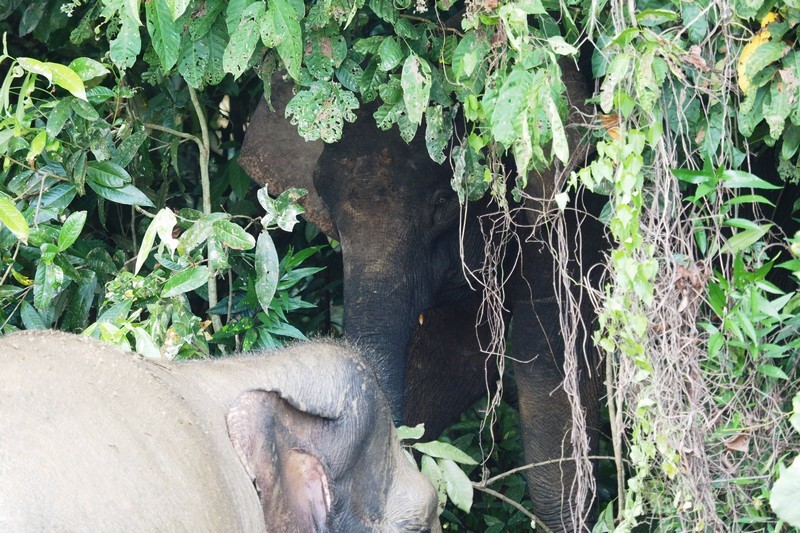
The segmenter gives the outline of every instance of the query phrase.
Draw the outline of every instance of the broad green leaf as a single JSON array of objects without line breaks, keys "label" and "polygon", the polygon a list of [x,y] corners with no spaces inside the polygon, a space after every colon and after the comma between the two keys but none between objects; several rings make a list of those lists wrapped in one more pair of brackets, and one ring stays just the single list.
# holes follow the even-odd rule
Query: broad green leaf
[{"label": "broad green leaf", "polygon": [[227,219],[229,215],[222,213],[212,213],[194,222],[194,224],[178,238],[177,250],[179,254],[184,255],[188,254],[208,239],[213,234],[213,224],[218,221]]},{"label": "broad green leaf", "polygon": [[770,505],[779,518],[794,527],[800,528],[800,456],[796,456],[791,465],[782,472],[772,488],[770,495]]},{"label": "broad green leaf", "polygon": [[255,286],[257,298],[264,312],[268,312],[270,305],[275,294],[279,278],[279,262],[276,249],[271,237],[267,232],[262,232],[259,236],[257,242],[255,256],[256,280]]},{"label": "broad green leaf", "polygon": [[65,283],[65,279],[63,271],[60,267],[54,264],[42,261],[38,264],[35,277],[34,292],[34,306],[40,311],[46,309],[54,304],[57,296],[63,290]]},{"label": "broad green leaf", "polygon": [[526,110],[529,104],[529,94],[533,78],[529,72],[517,64],[501,88],[497,97],[495,106],[492,116],[492,136],[506,147],[510,147],[521,133],[522,123],[527,120]]},{"label": "broad green leaf", "polygon": [[548,43],[553,51],[555,53],[559,55],[575,55],[578,53],[578,49],[566,42],[562,36],[558,35],[559,36],[552,36],[547,39]]},{"label": "broad green leaf", "polygon": [[379,68],[384,71],[388,71],[396,67],[403,59],[403,52],[397,41],[394,37],[385,37],[379,47],[378,52],[380,59]]},{"label": "broad green leaf", "polygon": [[426,146],[429,156],[435,161],[440,164],[446,160],[445,150],[447,147],[452,136],[453,129],[452,124],[452,118],[449,112],[445,117],[442,106],[437,105],[428,108],[425,113],[426,119],[426,130],[425,134]]},{"label": "broad green leaf", "polygon": [[48,329],[48,325],[44,321],[39,313],[27,301],[21,300],[20,317],[26,330],[43,330]]},{"label": "broad green leaf", "polygon": [[195,290],[201,286],[208,282],[210,273],[206,266],[196,266],[175,274],[165,283],[161,295],[162,299],[177,296]]},{"label": "broad green leaf", "polygon": [[782,186],[772,184],[748,172],[735,170],[725,170],[723,173],[722,183],[729,188],[745,188],[768,189],[780,189]]},{"label": "broad green leaf", "polygon": [[424,435],[424,425],[425,424],[421,423],[413,427],[403,426],[398,426],[397,431],[398,439],[402,441],[407,440],[417,440]]},{"label": "broad green leaf", "polygon": [[447,459],[439,459],[437,462],[441,470],[442,476],[445,482],[448,496],[454,505],[466,513],[470,512],[473,499],[473,488],[469,479],[457,464],[451,460]]},{"label": "broad green leaf", "polygon": [[214,235],[207,240],[207,255],[209,264],[213,270],[222,270],[227,269],[230,265],[228,259],[228,250]]},{"label": "broad green leaf", "polygon": [[304,213],[304,208],[296,203],[308,193],[305,189],[297,188],[291,188],[287,189],[274,199],[268,196],[267,188],[266,186],[257,192],[257,199],[266,212],[262,220],[262,226],[267,227],[274,223],[280,228],[285,231],[290,232],[298,221],[297,217]]},{"label": "broad green leaf", "polygon": [[101,185],[91,181],[88,181],[89,186],[100,196],[115,203],[127,205],[133,205],[149,207],[155,207],[151,200],[140,190],[131,184],[127,184],[119,188],[112,188]]},{"label": "broad green leaf", "polygon": [[0,193],[0,223],[9,229],[19,241],[27,243],[30,230],[28,224],[23,216],[15,206],[13,202]]},{"label": "broad green leaf", "polygon": [[134,327],[132,330],[134,335],[135,341],[136,352],[140,354],[146,358],[160,360],[162,355],[160,350],[150,334],[143,328],[138,327]]},{"label": "broad green leaf", "polygon": [[545,103],[545,113],[550,123],[552,134],[552,152],[562,163],[567,164],[569,157],[569,147],[564,127],[555,102],[549,92],[544,95]]},{"label": "broad green leaf", "polygon": [[188,0],[165,0],[165,2],[168,6],[172,15],[173,20],[177,19],[184,13],[191,2]]},{"label": "broad green leaf", "polygon": [[134,275],[138,273],[149,255],[155,242],[156,235],[160,236],[162,241],[169,246],[173,252],[177,246],[177,240],[172,237],[172,232],[177,222],[175,215],[169,208],[162,208],[156,215],[147,228],[141,242],[134,271]]},{"label": "broad green leaf", "polygon": [[71,214],[64,222],[59,232],[58,241],[58,250],[62,252],[68,249],[73,244],[76,242],[82,231],[86,221],[87,213],[86,211],[79,211]]},{"label": "broad green leaf", "polygon": [[110,72],[103,64],[93,59],[86,57],[78,57],[70,63],[69,68],[75,72],[80,77],[83,82],[87,82],[93,79],[104,76]]},{"label": "broad green leaf", "polygon": [[764,375],[770,377],[778,379],[789,380],[789,378],[783,370],[776,366],[768,364],[762,364],[757,367],[759,372]]},{"label": "broad green leaf", "polygon": [[737,67],[740,88],[747,93],[751,88],[751,83],[754,77],[767,67],[782,58],[786,49],[786,45],[780,41],[767,41],[763,38],[768,38],[769,32],[764,32],[755,36],[752,41],[743,48]]},{"label": "broad green leaf", "polygon": [[216,85],[224,78],[225,74],[223,66],[223,59],[229,37],[225,23],[222,17],[220,16],[203,39],[207,45],[208,51],[208,59],[206,69],[203,78],[206,84],[212,85]]},{"label": "broad green leaf", "polygon": [[630,70],[631,56],[626,53],[621,53],[614,58],[608,68],[607,75],[601,86],[600,95],[600,106],[604,113],[611,113],[613,109],[614,97],[618,86],[624,80],[630,76]]},{"label": "broad green leaf", "polygon": [[68,67],[60,64],[48,62],[43,62],[30,58],[22,57],[17,60],[22,67],[27,71],[44,76],[50,82],[68,91],[76,97],[86,101],[86,94],[83,82],[79,75]]},{"label": "broad green leaf", "polygon": [[31,163],[42,153],[45,147],[47,139],[47,134],[46,130],[40,130],[38,134],[34,138],[31,142],[29,150],[26,156],[26,160]]},{"label": "broad green leaf", "polygon": [[112,163],[124,168],[131,162],[136,153],[147,138],[147,132],[143,131],[138,131],[125,138],[117,147],[111,159]]},{"label": "broad green leaf", "polygon": [[96,121],[100,120],[100,116],[94,107],[87,101],[76,99],[71,99],[70,102],[72,110],[78,115],[89,121]]},{"label": "broad green leaf", "polygon": [[112,62],[122,70],[124,70],[133,66],[141,50],[141,39],[139,27],[141,22],[121,12],[120,17],[122,23],[117,35],[110,43],[109,51]]},{"label": "broad green leaf", "polygon": [[248,6],[242,11],[238,27],[231,35],[223,56],[223,65],[224,71],[233,74],[234,78],[238,78],[246,69],[260,37],[260,21],[265,11],[265,6],[263,2],[257,2]]},{"label": "broad green leaf", "polygon": [[423,455],[421,461],[421,472],[431,483],[436,490],[438,501],[438,513],[440,514],[445,507],[447,499],[447,494],[446,483],[443,477],[441,469],[434,459],[426,455]]},{"label": "broad green leaf", "polygon": [[87,163],[87,178],[90,183],[94,183],[105,187],[116,188],[120,188],[131,182],[131,177],[126,170],[119,165],[109,161],[91,161]]},{"label": "broad green leaf", "polygon": [[401,84],[403,91],[403,97],[406,108],[408,119],[414,124],[421,124],[423,115],[428,105],[432,81],[430,67],[425,60],[412,53],[406,59],[403,66],[401,78]]},{"label": "broad green leaf", "polygon": [[724,247],[724,251],[735,254],[747,248],[752,245],[760,239],[769,231],[771,224],[766,224],[757,229],[743,230],[745,231],[738,232],[728,239]]},{"label": "broad green leaf", "polygon": [[170,8],[165,1],[150,1],[145,3],[147,30],[151,37],[151,41],[164,71],[169,72],[174,66],[178,59],[181,41],[181,30],[175,22]]},{"label": "broad green leaf", "polygon": [[240,226],[228,220],[224,220],[213,223],[213,234],[220,242],[229,248],[239,250],[249,250],[255,246],[255,239]]},{"label": "broad green leaf", "polygon": [[70,117],[72,112],[72,108],[68,99],[62,99],[57,102],[48,115],[46,129],[48,135],[50,139],[55,139],[59,134]]},{"label": "broad green leaf", "polygon": [[204,9],[197,13],[193,13],[189,21],[189,34],[192,40],[197,41],[206,35],[217,20],[219,15],[226,8],[226,2],[223,0],[205,0],[204,5]]},{"label": "broad green leaf", "polygon": [[424,443],[415,443],[412,447],[423,453],[434,457],[451,460],[462,464],[475,465],[478,463],[464,452],[451,444],[439,441],[433,441]]},{"label": "broad green leaf", "polygon": [[282,36],[281,40],[274,45],[290,76],[296,80],[300,80],[300,71],[303,54],[303,37],[297,11],[291,6],[287,0],[270,0],[270,9],[264,18],[272,20],[272,26],[277,34]]},{"label": "broad green leaf", "polygon": [[[138,26],[142,26],[140,15],[140,10],[141,0],[124,0],[125,4],[125,8],[124,13],[128,15]],[[160,1],[163,2],[163,0]]]},{"label": "broad green leaf", "polygon": [[178,71],[183,77],[189,85],[196,89],[200,89],[204,83],[204,78],[208,64],[210,55],[207,40],[203,38],[193,41],[185,37],[181,47],[181,53],[178,62]]}]

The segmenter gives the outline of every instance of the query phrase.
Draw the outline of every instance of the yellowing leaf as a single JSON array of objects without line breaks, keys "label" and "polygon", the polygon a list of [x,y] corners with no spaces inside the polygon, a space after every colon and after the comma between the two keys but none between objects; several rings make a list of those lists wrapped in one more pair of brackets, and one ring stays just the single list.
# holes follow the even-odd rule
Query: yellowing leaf
[{"label": "yellowing leaf", "polygon": [[771,37],[768,28],[770,24],[780,20],[779,14],[770,12],[761,20],[761,29],[743,48],[737,64],[737,71],[740,89],[746,93],[751,86],[751,78],[752,74],[748,77],[748,64],[754,54],[761,46],[770,41]]}]

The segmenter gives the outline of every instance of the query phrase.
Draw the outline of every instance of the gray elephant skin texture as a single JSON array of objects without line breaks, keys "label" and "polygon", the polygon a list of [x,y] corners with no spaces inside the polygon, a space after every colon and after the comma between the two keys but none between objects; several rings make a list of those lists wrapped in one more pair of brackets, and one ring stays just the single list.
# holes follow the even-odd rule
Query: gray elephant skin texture
[{"label": "gray elephant skin texture", "polygon": [[[292,186],[308,189],[305,217],[342,245],[345,336],[369,349],[369,359],[382,389],[387,393],[396,421],[425,422],[428,437],[436,435],[493,383],[495,364],[482,350],[487,330],[475,327],[485,319],[481,295],[471,289],[464,271],[483,268],[485,253],[484,232],[492,222],[484,215],[491,207],[487,199],[462,206],[451,186],[451,163],[437,164],[427,154],[422,126],[411,143],[404,143],[396,129],[380,131],[369,113],[374,106],[363,106],[355,123],[345,125],[341,141],[327,145],[302,140],[283,114],[293,89],[273,75],[271,102],[274,112],[263,101],[254,113],[238,161],[251,177],[275,195]],[[573,510],[590,505],[575,505],[575,464],[570,461],[575,437],[594,447],[600,423],[599,395],[602,378],[596,352],[590,349],[580,358],[579,382],[582,410],[586,415],[587,435],[572,435],[572,406],[564,390],[564,344],[560,311],[555,290],[584,304],[583,324],[592,324],[588,298],[573,286],[565,287],[555,273],[553,251],[547,246],[549,226],[537,218],[556,188],[555,171],[529,176],[525,202],[508,256],[517,258],[513,245],[521,246],[516,264],[494,265],[499,276],[508,279],[502,308],[512,314],[511,341],[526,462],[546,464],[527,470],[528,486],[535,512],[552,530],[574,530]],[[565,213],[570,279],[586,280],[590,266],[598,263],[605,245],[604,229],[597,219],[604,199],[583,192],[575,196]],[[573,110],[582,106],[587,98],[584,76],[570,64],[562,63],[563,78]],[[578,129],[567,127],[571,150],[585,154]],[[576,346],[590,346],[589,335],[585,331],[574,340]]]},{"label": "gray elephant skin texture", "polygon": [[300,532],[439,531],[435,489],[404,456],[391,421],[389,408],[377,386],[371,369],[346,345],[320,341],[301,344],[271,353],[183,363],[153,363],[88,338],[63,333],[27,331],[0,337],[0,531],[259,531]]}]

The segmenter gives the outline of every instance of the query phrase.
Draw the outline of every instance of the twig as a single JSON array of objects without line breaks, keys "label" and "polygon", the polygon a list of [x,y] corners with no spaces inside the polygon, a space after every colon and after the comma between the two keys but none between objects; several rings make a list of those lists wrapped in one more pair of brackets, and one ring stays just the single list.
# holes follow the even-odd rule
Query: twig
[{"label": "twig", "polygon": [[[565,457],[525,465],[509,470],[486,480],[483,484],[486,485],[491,485],[513,474],[534,468],[569,461],[574,461],[574,457]],[[614,460],[617,458],[610,456],[588,456],[587,459],[592,460]]]},{"label": "twig", "polygon": [[526,509],[519,503],[498,492],[483,486],[481,484],[473,482],[472,484],[473,488],[499,499],[512,506],[531,519],[531,521],[535,523],[537,528],[546,533],[552,533],[552,530],[547,526],[535,515]]},{"label": "twig", "polygon": [[[203,200],[203,211],[206,216],[211,214],[210,182],[209,173],[210,145],[209,134],[205,114],[197,96],[196,91],[189,85],[187,85],[188,90],[196,113],[201,130],[201,135],[202,141],[195,140],[195,136],[189,136],[189,138],[193,137],[198,146],[200,154],[200,168],[201,184]],[[218,297],[215,276],[215,270],[209,261],[208,300],[210,309],[214,307],[218,304]],[[215,333],[222,329],[221,319],[218,315],[211,313],[210,316]]]}]

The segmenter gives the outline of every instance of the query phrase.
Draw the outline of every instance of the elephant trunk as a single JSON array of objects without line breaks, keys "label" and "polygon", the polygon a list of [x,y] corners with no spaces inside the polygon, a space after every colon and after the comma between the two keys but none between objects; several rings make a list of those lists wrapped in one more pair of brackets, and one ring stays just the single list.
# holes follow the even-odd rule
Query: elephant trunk
[{"label": "elephant trunk", "polygon": [[402,422],[404,413],[405,370],[410,339],[420,314],[430,304],[425,285],[418,279],[411,279],[414,262],[400,260],[391,265],[386,261],[374,261],[368,264],[345,264],[344,272],[345,328],[346,336],[360,348],[375,372],[380,387],[388,397],[395,422]]}]

